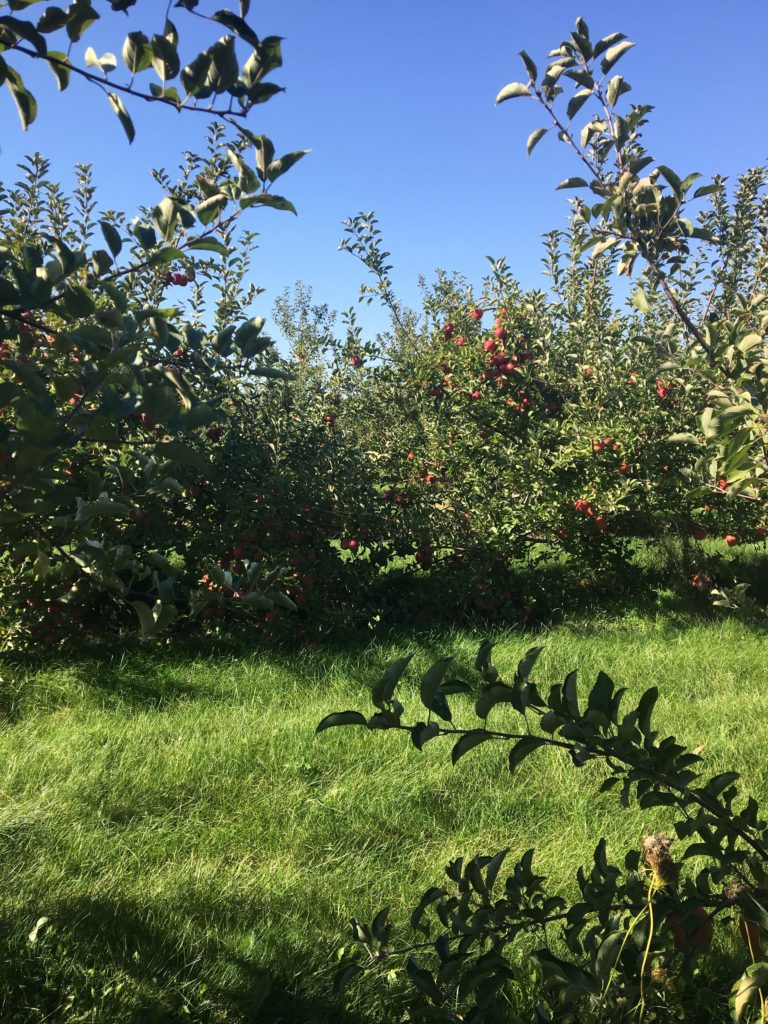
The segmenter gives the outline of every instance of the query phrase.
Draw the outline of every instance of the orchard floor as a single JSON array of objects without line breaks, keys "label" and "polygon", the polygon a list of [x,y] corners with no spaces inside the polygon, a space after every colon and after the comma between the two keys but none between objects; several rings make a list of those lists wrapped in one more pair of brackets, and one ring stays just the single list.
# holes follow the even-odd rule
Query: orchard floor
[{"label": "orchard floor", "polygon": [[[294,655],[192,650],[86,650],[65,664],[4,671],[0,741],[0,1019],[6,1024],[196,1022],[374,1023],[398,1019],[399,983],[359,990],[344,1011],[329,993],[339,948],[348,944],[348,917],[368,920],[385,904],[404,927],[408,910],[453,856],[536,847],[538,868],[566,892],[577,865],[588,862],[601,835],[615,859],[664,821],[661,811],[622,810],[614,795],[595,796],[594,777],[557,756],[532,757],[510,778],[502,748],[480,747],[451,769],[448,744],[437,740],[418,753],[405,735],[340,728],[315,737],[314,726],[328,711],[369,707],[367,689],[388,660],[414,649],[414,673],[447,653],[469,668],[481,635],[456,632],[439,636],[405,637],[345,651]],[[756,798],[768,799],[768,717],[765,712],[767,634],[733,619],[697,619],[684,613],[635,614],[562,624],[534,638],[546,645],[535,678],[550,684],[576,666],[585,689],[603,668],[636,699],[653,682],[661,687],[656,726],[702,750],[710,771],[738,768]],[[732,935],[719,929],[710,975],[721,982],[721,1003],[707,1019],[727,1019],[727,988],[745,963]],[[500,634],[495,659],[504,674],[535,640],[530,633]],[[468,697],[454,697],[456,721],[472,722]],[[403,703],[418,710],[413,682],[403,685]],[[35,942],[26,938],[43,916]]]}]

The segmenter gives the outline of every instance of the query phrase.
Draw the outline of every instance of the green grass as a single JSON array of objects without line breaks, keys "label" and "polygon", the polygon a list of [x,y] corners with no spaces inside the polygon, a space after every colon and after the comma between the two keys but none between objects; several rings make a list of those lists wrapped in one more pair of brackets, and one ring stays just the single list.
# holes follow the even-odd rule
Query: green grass
[{"label": "green grass", "polygon": [[[502,747],[482,746],[451,769],[448,744],[437,740],[418,753],[404,735],[340,729],[314,737],[314,726],[328,711],[369,706],[367,689],[388,659],[415,649],[415,672],[447,652],[469,667],[480,638],[466,632],[416,638],[404,636],[342,653],[287,654],[194,652],[193,647],[112,655],[106,650],[87,651],[65,664],[5,673],[0,741],[0,924],[3,930],[2,1022],[241,1022],[378,1022],[397,1019],[380,999],[381,988],[368,989],[345,1014],[329,995],[337,948],[348,943],[348,917],[368,918],[387,903],[399,922],[424,889],[439,882],[448,858],[509,847],[513,856],[535,845],[538,866],[556,888],[568,891],[576,866],[588,862],[600,835],[615,858],[665,821],[660,811],[622,810],[614,795],[595,796],[594,769],[575,770],[557,754],[532,757],[510,778]],[[585,689],[602,668],[635,698],[652,682],[661,686],[657,726],[702,750],[711,771],[738,768],[758,799],[767,796],[764,633],[734,620],[701,622],[687,616],[638,614],[546,630],[537,678],[550,684],[577,666]],[[504,673],[532,643],[531,635],[500,635],[495,661]],[[458,723],[472,721],[467,698],[453,698]],[[51,919],[33,946],[25,938],[41,915]],[[418,712],[411,682],[403,687],[404,704]]]}]

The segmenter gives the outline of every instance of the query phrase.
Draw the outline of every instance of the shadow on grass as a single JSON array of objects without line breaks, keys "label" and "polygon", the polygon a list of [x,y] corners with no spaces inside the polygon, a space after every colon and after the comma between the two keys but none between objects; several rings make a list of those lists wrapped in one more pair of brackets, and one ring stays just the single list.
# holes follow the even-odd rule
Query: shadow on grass
[{"label": "shadow on grass", "polygon": [[[385,1020],[374,1007],[366,1017],[348,1013],[332,997],[298,991],[294,982],[269,975],[254,961],[233,955],[221,944],[209,939],[188,944],[149,921],[147,913],[132,905],[84,898],[57,905],[49,926],[43,927],[32,945],[19,933],[19,921],[0,921],[0,1012],[4,1024],[41,1024],[45,1021],[88,1019],[97,1024],[369,1024]],[[705,957],[699,983],[702,1007],[687,1006],[686,1020],[704,1020],[724,1022],[730,1018],[718,993],[726,993],[744,968],[744,951],[728,941]],[[313,978],[321,990],[327,985],[324,979]],[[713,998],[722,1012],[713,1014]],[[509,1024],[523,1024],[516,1014]]]},{"label": "shadow on grass", "polygon": [[[764,553],[746,549],[724,559],[716,549],[709,553],[702,548],[686,558],[646,547],[638,548],[631,561],[581,577],[566,561],[534,557],[507,570],[497,589],[512,595],[486,611],[475,608],[476,594],[468,577],[462,586],[449,566],[439,565],[428,573],[400,567],[382,575],[370,599],[369,615],[378,617],[375,629],[363,621],[346,624],[325,637],[315,652],[298,645],[290,631],[283,642],[268,643],[254,635],[253,629],[233,622],[224,634],[204,635],[195,623],[171,638],[145,646],[133,635],[103,641],[85,636],[79,647],[46,658],[38,652],[18,653],[10,666],[27,674],[64,666],[80,686],[101,694],[108,705],[112,702],[159,710],[187,700],[229,701],[225,691],[191,677],[195,661],[261,659],[290,672],[311,665],[313,677],[332,659],[357,660],[372,644],[416,646],[441,658],[445,653],[445,635],[455,630],[492,638],[513,632],[535,635],[565,623],[587,632],[600,630],[606,621],[630,616],[654,619],[663,635],[673,638],[696,624],[717,621],[729,613],[713,607],[709,598],[690,587],[691,571],[707,572],[727,586],[738,580],[749,584],[751,596],[759,603],[768,603],[768,561]],[[0,688],[0,714],[14,721],[15,693],[8,687]],[[758,634],[768,634],[768,623],[756,616],[744,623]]]},{"label": "shadow on grass", "polygon": [[318,995],[300,991],[294,980],[272,975],[252,959],[235,955],[223,944],[210,937],[186,942],[152,921],[147,911],[128,903],[81,898],[57,904],[32,944],[18,919],[0,921],[0,1017],[4,1024],[34,1024],[38,1022],[70,1018],[57,1016],[66,1008],[74,1016],[104,1024],[314,1024],[365,1024],[362,1018],[347,1013],[334,997],[324,979],[318,979]]}]

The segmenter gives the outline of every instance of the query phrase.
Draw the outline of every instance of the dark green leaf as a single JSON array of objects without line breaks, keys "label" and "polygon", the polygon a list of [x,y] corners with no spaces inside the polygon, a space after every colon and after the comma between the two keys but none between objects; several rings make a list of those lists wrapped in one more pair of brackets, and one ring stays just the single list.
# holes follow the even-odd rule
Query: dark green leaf
[{"label": "dark green leaf", "polygon": [[420,696],[423,704],[428,710],[432,710],[432,706],[442,681],[451,663],[452,659],[448,658],[446,659],[441,659],[430,667],[421,679],[420,688]]},{"label": "dark green leaf", "polygon": [[341,995],[352,981],[364,974],[364,969],[359,963],[347,963],[337,971],[334,978],[333,985],[333,992],[337,995]]},{"label": "dark green leaf", "polygon": [[240,205],[243,208],[256,205],[260,205],[296,214],[297,212],[293,204],[283,197],[278,196],[271,194],[263,193],[258,195],[249,197],[241,200]]},{"label": "dark green leaf", "polygon": [[410,666],[413,654],[408,654],[403,657],[399,657],[387,666],[382,677],[374,687],[373,697],[374,705],[378,708],[382,708],[389,703],[400,680],[404,671]]},{"label": "dark green leaf", "polygon": [[461,736],[454,746],[452,750],[451,758],[454,765],[468,752],[477,746],[493,738],[491,734],[485,730],[478,729],[470,731]]},{"label": "dark green leaf", "polygon": [[436,1005],[442,1005],[443,1001],[443,997],[430,972],[419,965],[417,960],[413,956],[409,956],[406,965],[407,974],[413,985]]},{"label": "dark green leaf", "polygon": [[202,250],[215,252],[223,256],[229,255],[230,249],[220,240],[212,236],[208,236],[190,240],[186,244],[186,248],[190,250]]},{"label": "dark green leaf", "polygon": [[115,93],[108,93],[108,99],[122,126],[128,139],[129,143],[132,143],[135,137],[135,130],[132,120],[126,110],[120,97]]},{"label": "dark green leaf", "polygon": [[533,131],[529,136],[526,145],[527,155],[530,156],[533,150],[538,143],[547,133],[548,129],[544,128],[540,128]]},{"label": "dark green leaf", "polygon": [[606,54],[601,63],[601,69],[603,74],[607,74],[610,70],[630,48],[636,44],[628,40],[624,40],[607,50]]},{"label": "dark green leaf", "polygon": [[323,719],[316,728],[316,734],[330,728],[341,726],[358,725],[366,726],[367,722],[365,717],[360,712],[354,711],[345,711],[330,714]]},{"label": "dark green leaf", "polygon": [[48,65],[56,79],[57,87],[59,91],[63,91],[68,87],[70,79],[70,65],[66,54],[59,51],[49,51],[47,60]]},{"label": "dark green leaf", "polygon": [[533,736],[526,736],[519,739],[511,749],[509,755],[509,763],[510,771],[514,771],[517,766],[531,753],[540,747],[546,745],[547,741],[545,738]]},{"label": "dark green leaf", "polygon": [[513,82],[505,86],[498,94],[495,101],[497,104],[512,98],[527,96],[528,98],[532,95],[527,85],[517,82]]},{"label": "dark green leaf", "polygon": [[267,177],[270,181],[274,181],[280,176],[285,173],[301,159],[311,151],[308,150],[299,150],[284,155],[279,159],[271,161],[266,170]]},{"label": "dark green leaf", "polygon": [[103,220],[99,222],[102,233],[113,257],[117,257],[122,249],[122,241],[119,232],[112,224]]},{"label": "dark green leaf", "polygon": [[570,177],[561,182],[557,187],[558,191],[564,189],[588,187],[588,183],[585,179],[578,177]]}]

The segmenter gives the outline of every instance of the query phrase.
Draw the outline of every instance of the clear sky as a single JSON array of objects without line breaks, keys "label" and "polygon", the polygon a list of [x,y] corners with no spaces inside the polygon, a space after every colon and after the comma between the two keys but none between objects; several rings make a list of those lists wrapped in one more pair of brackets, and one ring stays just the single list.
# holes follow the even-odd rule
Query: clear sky
[{"label": "clear sky", "polygon": [[[679,172],[738,174],[742,170],[768,161],[768,64],[763,53],[768,31],[768,0],[697,1],[649,0],[642,4],[551,1],[525,4],[501,0],[391,0],[382,4],[353,0],[283,0],[270,4],[255,1],[249,18],[258,33],[283,35],[284,68],[271,76],[288,90],[252,112],[248,126],[273,137],[278,153],[305,147],[313,152],[284,178],[283,192],[297,204],[299,217],[270,210],[254,211],[249,225],[262,233],[253,276],[267,291],[254,312],[267,313],[276,294],[299,278],[313,287],[315,299],[340,309],[355,303],[363,272],[352,256],[337,252],[341,220],[360,210],[376,210],[395,266],[394,281],[399,294],[410,304],[418,301],[417,277],[441,268],[460,271],[477,283],[486,269],[485,255],[505,256],[525,286],[543,286],[540,234],[565,222],[566,200],[554,185],[577,170],[567,150],[547,136],[528,160],[524,140],[542,121],[532,101],[516,100],[495,108],[494,96],[506,82],[524,78],[517,52],[524,47],[542,67],[547,52],[566,36],[581,13],[595,38],[619,29],[638,44],[621,63],[621,72],[633,85],[631,100],[655,105],[647,138],[651,154]],[[79,83],[59,97],[45,68],[27,79],[42,103],[38,121],[24,135],[6,90],[0,98],[0,167],[4,180],[14,175],[14,163],[25,153],[39,150],[53,161],[56,176],[68,182],[73,162],[92,162],[104,207],[133,208],[160,198],[147,170],[154,166],[174,167],[182,150],[198,147],[207,123],[203,114],[182,115],[134,100],[129,104],[139,131],[131,147],[102,95]],[[141,0],[129,17],[111,16],[80,44],[117,52],[129,27],[160,32],[166,2]],[[202,45],[215,38],[196,29],[191,42]],[[224,7],[224,0],[201,0],[201,10]],[[360,314],[375,328],[383,322],[375,313]],[[182,36],[187,18],[177,11]]]}]

